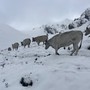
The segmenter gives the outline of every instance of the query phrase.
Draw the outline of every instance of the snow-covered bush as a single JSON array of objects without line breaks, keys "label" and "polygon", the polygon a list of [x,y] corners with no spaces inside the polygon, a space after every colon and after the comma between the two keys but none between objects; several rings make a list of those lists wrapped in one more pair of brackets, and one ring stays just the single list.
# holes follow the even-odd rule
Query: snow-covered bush
[{"label": "snow-covered bush", "polygon": [[50,34],[54,34],[58,32],[56,29],[49,26],[45,26],[44,31],[45,31]]},{"label": "snow-covered bush", "polygon": [[68,28],[71,29],[75,28],[73,24],[74,23],[72,23],[68,25]]},{"label": "snow-covered bush", "polygon": [[63,24],[62,23],[61,28],[66,30],[67,28],[67,26]]}]

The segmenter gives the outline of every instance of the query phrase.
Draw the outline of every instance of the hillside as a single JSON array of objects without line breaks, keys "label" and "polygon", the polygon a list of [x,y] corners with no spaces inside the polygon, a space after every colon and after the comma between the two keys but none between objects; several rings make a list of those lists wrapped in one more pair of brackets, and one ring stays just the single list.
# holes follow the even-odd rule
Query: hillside
[{"label": "hillside", "polygon": [[32,29],[28,28],[27,30],[23,30],[23,32],[30,35],[31,36],[36,36],[44,34],[48,34],[46,33],[50,34],[54,34],[64,30],[67,30],[68,29],[68,25],[72,22],[72,20],[66,19],[60,22],[54,23],[50,23],[43,25],[39,27],[36,27]]},{"label": "hillside", "polygon": [[[90,38],[84,36],[83,42],[83,46],[82,47],[79,51],[77,56],[70,56],[71,50],[70,51],[66,49],[65,51],[63,48],[59,49],[59,51],[60,55],[55,55],[54,53],[54,49],[50,47],[48,50],[45,50],[45,46],[41,43],[39,47],[36,43],[32,42],[30,48],[25,47],[27,48],[19,47],[20,48],[16,51],[8,51],[6,50],[0,51],[0,90],[90,90],[90,50],[87,50],[87,48],[90,44]],[[33,81],[33,85],[31,86],[27,86],[25,87],[20,84],[20,81],[23,76],[25,78],[25,82],[29,82],[29,80],[31,80]]]},{"label": "hillside", "polygon": [[[31,36],[28,36],[22,33],[7,25],[3,24],[0,25],[0,48],[4,50],[0,50],[0,90],[90,90],[90,37],[84,35],[84,32],[83,34],[83,38],[81,50],[80,48],[77,56],[74,56],[76,55],[70,56],[70,55],[72,51],[72,45],[70,46],[70,50],[66,49],[60,48],[58,51],[60,55],[55,55],[55,50],[51,47],[46,50],[44,45],[41,42],[39,46],[38,46],[36,42],[31,42],[30,47],[30,48],[27,47],[25,48],[22,46],[17,50],[8,51],[6,48],[12,44],[12,43],[17,41],[20,42],[24,38],[28,37],[33,38],[31,37],[36,36],[48,33],[49,38],[56,34],[57,32],[62,31],[60,32],[71,30],[80,30],[83,32],[90,22],[89,20],[85,23],[78,27],[76,27],[72,29],[68,29],[68,25],[73,21],[66,19],[66,20],[60,23],[48,24],[37,28],[33,28],[33,30],[28,31],[28,34]],[[47,33],[44,28],[47,26],[49,29],[49,31]],[[89,46],[89,50],[88,48]]]},{"label": "hillside", "polygon": [[[85,24],[90,21],[90,8],[87,8],[80,16],[80,17],[74,19],[68,26],[69,29],[71,29],[83,26]],[[88,26],[90,24],[89,22]]]},{"label": "hillside", "polygon": [[0,24],[0,49],[4,49],[10,46],[11,46],[11,44],[15,42],[19,42],[25,38],[26,37],[30,37],[17,30],[13,28],[8,25],[4,24]]}]

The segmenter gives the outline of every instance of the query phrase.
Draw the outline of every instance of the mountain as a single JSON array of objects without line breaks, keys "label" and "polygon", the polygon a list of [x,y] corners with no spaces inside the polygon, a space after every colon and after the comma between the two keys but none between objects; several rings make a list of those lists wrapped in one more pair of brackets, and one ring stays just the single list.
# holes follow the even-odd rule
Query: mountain
[{"label": "mountain", "polygon": [[[80,16],[80,17],[73,20],[73,22],[68,25],[68,28],[71,29],[79,27],[90,21],[90,8],[87,8]],[[90,24],[90,23],[89,22],[89,24]]]},{"label": "mountain", "polygon": [[50,34],[54,34],[59,32],[63,32],[70,29],[79,29],[83,31],[87,28],[85,27],[88,27],[89,26],[90,28],[90,8],[88,8],[79,16],[81,17],[76,18],[73,20],[66,19],[61,22],[53,23],[46,24],[39,27],[34,28],[30,30],[31,29],[27,29],[27,32],[26,30],[22,32],[27,33],[31,36],[36,36],[44,34],[48,34],[46,33]]},{"label": "mountain", "polygon": [[19,42],[25,38],[25,37],[29,37],[28,36],[19,31],[8,25],[4,24],[0,24],[0,49],[10,47],[8,46],[12,46],[10,45],[15,42]]},{"label": "mountain", "polygon": [[72,22],[72,20],[66,19],[61,22],[53,23],[46,24],[39,27],[34,28],[30,30],[29,28],[26,32],[26,30],[22,32],[29,34],[31,36],[36,36],[44,34],[48,34],[46,33],[50,34],[54,34],[62,30],[64,30],[68,29],[68,25]]},{"label": "mountain", "polygon": [[[87,35],[86,37],[83,33],[83,38],[82,45],[81,49],[79,51],[77,56],[73,55],[74,56],[70,56],[70,54],[72,51],[73,49],[71,44],[70,49],[71,50],[61,48],[57,51],[61,54],[59,55],[55,55],[55,51],[53,48],[45,49],[45,44],[44,46],[41,42],[39,46],[35,43],[37,42],[31,42],[30,47],[30,48],[25,47],[27,48],[19,47],[19,49],[17,50],[13,50],[9,51],[5,49],[5,50],[0,51],[0,90],[90,90],[90,39]],[[13,43],[15,42],[19,42],[23,39],[30,36],[24,34],[9,26],[5,24],[0,24],[0,49],[5,48],[9,46]],[[42,26],[37,28],[33,28],[33,30],[31,30],[27,33],[31,36],[30,37],[47,33],[44,28],[46,27],[44,26],[50,26],[48,27],[51,28],[46,30],[50,30],[50,33],[56,33],[51,31],[53,31],[56,30],[56,32],[58,32],[62,30],[68,30],[68,26],[72,21],[68,22],[70,21],[67,19],[62,22],[52,24],[42,25]],[[89,18],[88,21],[80,26],[78,27],[73,28],[75,29],[79,29],[83,31],[90,22]],[[51,37],[52,35],[50,34],[47,36]],[[84,14],[83,12],[83,14],[82,17]],[[32,80],[32,85],[31,83]]]}]

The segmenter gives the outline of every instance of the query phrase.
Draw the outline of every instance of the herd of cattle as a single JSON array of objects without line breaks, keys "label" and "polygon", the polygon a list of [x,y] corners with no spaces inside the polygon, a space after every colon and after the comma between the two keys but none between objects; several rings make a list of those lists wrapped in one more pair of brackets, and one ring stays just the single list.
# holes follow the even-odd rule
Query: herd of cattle
[{"label": "herd of cattle", "polygon": [[[43,42],[44,45],[45,41],[49,40],[48,39],[48,35],[43,35],[41,36],[33,37],[32,40],[32,42],[37,42],[38,46],[40,43],[41,42]],[[21,46],[24,46],[24,49],[27,45],[29,49],[31,43],[31,39],[29,38],[27,38],[25,39],[21,42]],[[12,49],[15,50],[13,49],[18,50],[19,47],[19,43],[18,42],[14,42],[16,43],[12,44]],[[11,48],[9,46],[8,51],[11,51]]]},{"label": "herd of cattle", "polygon": [[[50,46],[55,49],[55,54],[58,55],[59,55],[58,50],[59,49],[62,47],[66,47],[72,44],[73,45],[73,49],[70,55],[74,55],[73,54],[77,55],[79,50],[81,47],[82,46],[83,34],[81,31],[73,30],[75,31],[70,31],[62,33],[60,33],[54,36],[48,40],[48,35],[44,35],[35,37],[32,38],[32,42],[37,42],[38,46],[40,43],[40,42],[44,42],[42,43],[45,44],[45,49],[48,49]],[[29,38],[24,39],[21,43],[21,46],[24,46],[24,49],[26,46],[30,47],[31,41],[31,39]],[[19,43],[17,42],[13,44],[12,43],[12,47],[13,51],[14,49],[17,50],[19,46]],[[90,29],[88,28],[87,27],[85,31],[85,35],[86,35],[90,34]],[[12,49],[9,47],[8,50],[9,51]],[[81,43],[80,44],[80,45],[77,44]]]}]

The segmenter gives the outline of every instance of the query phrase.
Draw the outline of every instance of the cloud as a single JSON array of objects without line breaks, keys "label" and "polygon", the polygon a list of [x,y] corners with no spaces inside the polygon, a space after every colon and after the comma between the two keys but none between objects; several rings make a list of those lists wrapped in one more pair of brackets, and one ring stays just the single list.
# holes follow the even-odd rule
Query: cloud
[{"label": "cloud", "polygon": [[51,22],[56,22],[60,20],[60,21],[67,18],[72,19],[73,19],[78,16],[80,16],[80,15],[84,10],[90,6],[90,0],[0,0],[0,22],[6,23],[11,25],[19,29],[23,29],[27,27],[33,28],[31,27],[37,26]]}]

